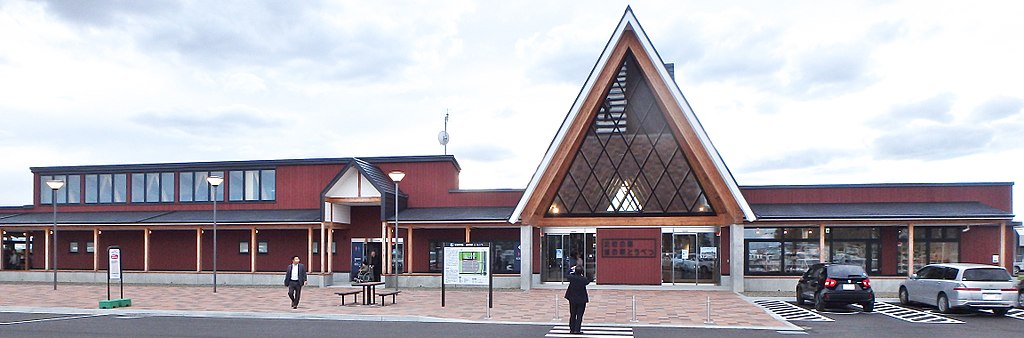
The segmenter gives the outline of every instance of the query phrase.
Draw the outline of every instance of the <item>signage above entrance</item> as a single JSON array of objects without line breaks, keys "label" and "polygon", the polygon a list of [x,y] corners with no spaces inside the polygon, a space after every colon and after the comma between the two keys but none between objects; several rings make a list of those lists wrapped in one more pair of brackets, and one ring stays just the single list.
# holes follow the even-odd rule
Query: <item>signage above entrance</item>
[{"label": "signage above entrance", "polygon": [[601,258],[651,258],[656,257],[659,250],[657,241],[649,238],[616,238],[612,239],[600,239],[601,245],[600,250]]}]

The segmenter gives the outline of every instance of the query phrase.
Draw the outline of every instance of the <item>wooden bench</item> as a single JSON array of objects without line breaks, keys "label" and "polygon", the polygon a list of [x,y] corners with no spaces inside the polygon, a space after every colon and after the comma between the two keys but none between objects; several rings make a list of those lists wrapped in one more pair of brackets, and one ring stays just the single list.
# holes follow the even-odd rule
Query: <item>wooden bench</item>
[{"label": "wooden bench", "polygon": [[341,300],[341,306],[345,305],[345,296],[349,295],[353,295],[354,303],[358,303],[358,295],[364,291],[361,290],[346,290],[348,291],[336,292],[334,293],[339,296],[340,296]]},{"label": "wooden bench", "polygon": [[402,291],[398,290],[383,290],[381,291],[376,293],[376,295],[381,297],[381,306],[385,306],[386,305],[385,301],[385,297],[388,296],[392,296],[392,304],[395,304],[396,299],[396,295],[400,293]]}]

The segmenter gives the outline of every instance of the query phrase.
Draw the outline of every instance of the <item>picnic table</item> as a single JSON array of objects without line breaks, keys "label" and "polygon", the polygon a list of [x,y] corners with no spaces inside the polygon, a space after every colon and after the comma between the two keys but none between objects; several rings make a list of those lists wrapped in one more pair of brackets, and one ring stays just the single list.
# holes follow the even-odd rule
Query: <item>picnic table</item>
[{"label": "picnic table", "polygon": [[363,291],[363,305],[375,304],[375,288],[376,286],[385,284],[385,282],[363,282],[361,283],[353,283],[352,286],[358,286],[362,287]]}]

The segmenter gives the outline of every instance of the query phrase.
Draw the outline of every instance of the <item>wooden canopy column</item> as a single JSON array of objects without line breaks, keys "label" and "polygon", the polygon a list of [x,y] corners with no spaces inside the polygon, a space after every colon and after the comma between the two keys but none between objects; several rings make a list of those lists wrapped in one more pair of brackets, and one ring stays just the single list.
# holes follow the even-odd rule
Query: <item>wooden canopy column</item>
[{"label": "wooden canopy column", "polygon": [[405,266],[408,267],[405,269],[406,273],[412,273],[413,261],[414,255],[411,253],[415,252],[413,248],[414,239],[413,241],[413,229],[410,225],[407,230],[407,236],[408,238],[405,245],[405,252],[404,257],[406,257],[406,262]]},{"label": "wooden canopy column", "polygon": [[51,267],[51,237],[50,230],[43,229],[43,233],[45,238],[45,253],[46,253],[44,262],[45,266],[44,265],[45,270],[49,270]]},{"label": "wooden canopy column", "polygon": [[98,228],[93,228],[93,245],[94,249],[92,255],[93,253],[93,270],[98,272],[99,268],[99,249],[98,251],[99,245],[99,236],[101,232]]},{"label": "wooden canopy column", "polygon": [[327,244],[326,246],[327,250],[322,254],[327,255],[327,273],[333,273],[333,256],[334,240],[333,233],[334,235],[333,223],[330,228],[327,232]]},{"label": "wooden canopy column", "polygon": [[202,267],[201,263],[202,261],[202,235],[203,231],[200,227],[196,227],[196,247],[197,245],[196,254],[196,272],[202,272]]},{"label": "wooden canopy column", "polygon": [[312,258],[313,254],[313,227],[309,227],[307,233],[307,262],[311,263],[313,262]]},{"label": "wooden canopy column", "polygon": [[256,273],[256,251],[257,246],[256,245],[258,231],[255,227],[250,229],[250,234],[251,238],[250,245],[250,255],[251,273]]},{"label": "wooden canopy column", "polygon": [[[825,235],[826,225],[822,223],[823,224],[819,224],[819,263],[826,263],[826,250],[825,252],[826,244],[826,237]],[[741,242],[742,244],[742,239]]]},{"label": "wooden canopy column", "polygon": [[907,276],[912,276],[915,272],[914,250],[915,242],[914,238],[915,236],[915,227],[913,223],[908,223],[908,245],[907,256],[908,265]]},{"label": "wooden canopy column", "polygon": [[150,238],[151,232],[150,228],[143,228],[144,234],[144,271],[148,272],[150,268]]},{"label": "wooden canopy column", "polygon": [[326,248],[325,243],[326,236],[325,229],[325,223],[321,221],[320,232],[320,250],[321,254],[320,257],[320,273],[325,273],[326,271],[325,266],[326,268],[325,249]]},{"label": "wooden canopy column", "polygon": [[1006,249],[1007,243],[1006,239],[1007,231],[1007,224],[1005,221],[1000,223],[999,260],[999,265],[1012,271],[1013,271],[1012,266],[1007,264],[1007,260]]},{"label": "wooden canopy column", "polygon": [[471,237],[471,229],[469,225],[466,225],[465,228],[465,243],[470,243]]}]

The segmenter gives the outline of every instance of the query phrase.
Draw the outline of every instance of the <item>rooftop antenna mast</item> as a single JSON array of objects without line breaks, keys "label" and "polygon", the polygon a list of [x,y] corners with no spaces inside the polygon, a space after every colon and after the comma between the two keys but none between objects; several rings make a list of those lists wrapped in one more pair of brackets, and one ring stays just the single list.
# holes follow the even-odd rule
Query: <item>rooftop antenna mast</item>
[{"label": "rooftop antenna mast", "polygon": [[449,115],[447,108],[444,120],[444,128],[438,135],[438,140],[440,144],[444,147],[444,155],[447,155],[447,145],[449,141],[449,135],[447,131],[447,127]]}]

